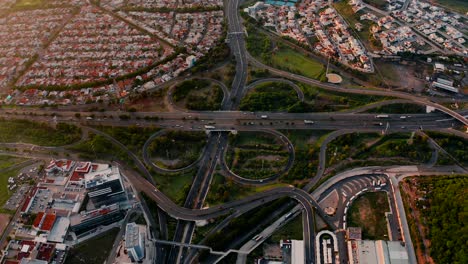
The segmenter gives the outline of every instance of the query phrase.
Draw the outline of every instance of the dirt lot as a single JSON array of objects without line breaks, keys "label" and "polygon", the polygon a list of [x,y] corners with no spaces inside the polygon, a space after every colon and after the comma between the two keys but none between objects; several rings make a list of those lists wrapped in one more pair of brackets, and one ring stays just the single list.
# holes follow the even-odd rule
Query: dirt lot
[{"label": "dirt lot", "polygon": [[0,214],[0,235],[3,234],[4,230],[7,226],[9,222],[10,218],[10,215],[6,214]]}]

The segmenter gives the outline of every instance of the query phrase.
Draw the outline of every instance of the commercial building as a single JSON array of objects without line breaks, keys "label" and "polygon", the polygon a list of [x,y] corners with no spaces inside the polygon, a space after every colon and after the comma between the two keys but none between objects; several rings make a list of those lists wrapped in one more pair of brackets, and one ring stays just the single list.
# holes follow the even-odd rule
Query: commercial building
[{"label": "commercial building", "polygon": [[84,211],[79,214],[73,215],[70,219],[70,230],[78,234],[91,230],[101,225],[108,225],[115,222],[119,221],[124,218],[125,212],[121,210],[118,204],[113,204],[111,205],[102,207],[102,208],[90,211]]},{"label": "commercial building", "polygon": [[407,251],[402,242],[398,241],[386,241],[380,240],[376,241],[368,240],[362,240],[358,241],[348,241],[348,249],[349,263],[352,264],[409,264],[409,260]]},{"label": "commercial building", "polygon": [[132,261],[135,262],[141,261],[145,255],[145,241],[146,233],[145,226],[134,224],[136,223],[128,223],[126,226],[125,242],[125,246]]},{"label": "commercial building", "polygon": [[121,202],[126,200],[126,195],[125,190],[120,173],[118,168],[109,166],[107,169],[93,172],[84,175],[85,179],[85,187],[88,193],[89,198],[96,208],[98,208],[104,205],[109,205]]}]

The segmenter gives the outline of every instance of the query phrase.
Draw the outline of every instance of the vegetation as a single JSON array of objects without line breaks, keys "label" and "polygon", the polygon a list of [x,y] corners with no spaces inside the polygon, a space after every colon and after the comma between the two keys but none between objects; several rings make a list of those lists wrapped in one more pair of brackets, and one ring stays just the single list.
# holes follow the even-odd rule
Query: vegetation
[{"label": "vegetation", "polygon": [[230,135],[230,141],[226,158],[227,164],[233,172],[243,177],[254,179],[260,179],[272,176],[280,171],[284,168],[289,157],[289,152],[285,149],[285,145],[278,139],[272,135],[264,133],[252,132],[242,132],[236,135]]},{"label": "vegetation", "polygon": [[150,144],[148,148],[148,151],[158,166],[170,169],[176,169],[185,167],[195,162],[199,157],[206,143],[206,134],[203,132],[172,131],[171,131],[168,132],[154,139]]},{"label": "vegetation", "polygon": [[366,112],[373,113],[380,113],[397,114],[418,113],[425,113],[425,107],[420,105],[406,103],[404,104],[394,104],[386,105],[378,107],[371,109]]},{"label": "vegetation", "polygon": [[370,193],[366,193],[356,199],[352,204],[349,210],[348,217],[348,226],[353,227],[362,227],[362,235],[363,239],[378,240],[388,240],[387,225],[385,213],[390,211],[386,192],[372,192]]},{"label": "vegetation", "polygon": [[[257,228],[262,228],[263,225],[258,226],[264,219],[278,208],[290,200],[286,198],[282,198],[266,204],[259,208],[256,208],[236,218],[232,219],[228,225],[225,228],[206,238],[205,244],[211,247],[215,250],[223,250],[233,241],[245,235],[247,231],[251,229],[252,226],[257,226]],[[202,258],[203,256],[199,257]]]},{"label": "vegetation", "polygon": [[13,170],[8,170],[0,172],[0,208],[3,207],[3,206],[13,193],[13,191],[11,191],[7,188],[8,180],[9,177],[15,177],[19,174],[20,170],[21,169],[11,169]]},{"label": "vegetation", "polygon": [[254,193],[270,190],[270,189],[283,186],[285,184],[278,183],[270,184],[262,186],[247,186],[239,184],[235,182],[231,179],[217,173],[213,176],[213,180],[211,184],[210,191],[207,196],[206,201],[208,205],[214,205],[228,202],[241,199],[249,195],[256,194]]},{"label": "vegetation", "polygon": [[440,146],[452,156],[460,163],[466,167],[468,164],[468,140],[450,134],[440,133],[441,132],[428,131],[426,134],[436,141],[439,146]]},{"label": "vegetation", "polygon": [[75,264],[98,263],[104,263],[109,254],[119,230],[118,228],[114,228],[102,234],[97,237],[87,240],[86,243],[82,243],[75,247],[70,250],[66,259],[65,264]]},{"label": "vegetation", "polygon": [[392,134],[386,135],[366,150],[361,152],[356,156],[361,159],[376,158],[384,158],[401,157],[413,162],[419,162],[417,163],[427,162],[431,157],[432,150],[427,142],[427,138],[416,134],[400,133],[394,133]]},{"label": "vegetation", "polygon": [[320,63],[290,48],[284,45],[279,45],[279,49],[273,52],[271,56],[271,65],[276,68],[299,74],[313,79],[325,80],[325,70],[324,65]]},{"label": "vegetation", "polygon": [[350,133],[338,137],[329,143],[327,147],[327,165],[330,166],[346,159],[353,157],[354,154],[365,150],[368,146],[368,144],[379,139],[380,135],[377,133]]},{"label": "vegetation", "polygon": [[273,233],[270,239],[272,241],[275,243],[283,239],[291,239],[302,240],[303,238],[302,218],[300,214],[299,215],[289,222]]},{"label": "vegetation", "polygon": [[320,146],[320,138],[330,132],[328,131],[304,130],[285,130],[287,131],[282,131],[290,140],[293,143],[295,152],[295,158],[293,166],[286,174],[281,177],[281,182],[292,183],[296,182],[301,183],[305,180],[314,177],[317,171],[319,150]]},{"label": "vegetation", "polygon": [[[432,258],[435,263],[468,263],[467,249],[468,233],[466,208],[468,208],[468,200],[465,198],[468,191],[468,179],[467,175],[455,176],[439,176],[421,177],[416,177],[409,179],[405,179],[403,186],[404,190],[411,190],[408,192],[402,192],[405,198],[405,204],[410,206],[406,208],[410,224],[410,228],[413,238],[419,243],[415,243],[416,249],[421,249],[424,245],[421,240],[420,236],[424,237],[430,240],[428,249]],[[417,219],[413,219],[412,215],[418,215]],[[417,193],[410,197],[408,193]],[[418,226],[414,220],[419,220]]]},{"label": "vegetation", "polygon": [[0,117],[0,142],[20,142],[34,144],[44,146],[61,146],[70,144],[78,141],[81,137],[81,129],[75,126],[64,123],[58,123],[55,128],[45,123],[40,123],[27,120],[7,120]]},{"label": "vegetation", "polygon": [[67,149],[78,152],[80,158],[84,159],[95,160],[100,160],[104,159],[113,160],[118,160],[125,161],[129,163],[133,164],[133,160],[130,159],[126,152],[118,147],[113,145],[108,139],[100,135],[90,133],[88,140],[84,141],[72,146]]},{"label": "vegetation", "polygon": [[174,100],[177,102],[183,101],[184,105],[187,109],[194,110],[220,110],[223,97],[223,92],[221,88],[217,85],[212,84],[210,81],[202,79],[195,79],[193,80],[185,81],[177,86],[176,87],[173,96]]},{"label": "vegetation", "polygon": [[0,170],[6,169],[16,164],[26,161],[28,159],[17,157],[4,155],[0,155]]},{"label": "vegetation", "polygon": [[468,3],[464,0],[436,0],[435,2],[445,7],[456,11],[462,14],[466,14],[468,11]]},{"label": "vegetation", "polygon": [[296,103],[298,102],[297,92],[289,85],[285,83],[271,82],[261,84],[256,87],[243,98],[240,104],[240,109],[248,111],[283,111],[287,110]]},{"label": "vegetation", "polygon": [[176,203],[182,206],[190,189],[193,178],[196,173],[196,168],[187,171],[171,174],[165,174],[153,173],[153,177],[159,190],[161,191],[170,198]]},{"label": "vegetation", "polygon": [[281,43],[273,43],[269,36],[257,29],[253,23],[257,22],[246,23],[247,32],[249,33],[246,39],[246,46],[251,55],[259,59],[263,62],[273,67],[303,75],[310,78],[317,79],[325,78],[325,69],[323,64],[304,55]]},{"label": "vegetation", "polygon": [[136,127],[138,126],[120,127],[99,126],[96,128],[108,134],[115,139],[123,144],[135,153],[141,154],[143,146],[146,141],[152,134],[156,133],[160,129],[152,127]]},{"label": "vegetation", "polygon": [[363,1],[371,5],[380,9],[385,10],[385,6],[387,5],[387,1],[383,0],[365,0]]},{"label": "vegetation", "polygon": [[308,112],[326,112],[344,110],[353,108],[384,100],[392,99],[393,98],[379,96],[344,93],[331,91],[327,91],[323,89],[317,87],[313,87],[305,84],[300,83],[298,84],[304,92],[305,99],[309,106]]}]

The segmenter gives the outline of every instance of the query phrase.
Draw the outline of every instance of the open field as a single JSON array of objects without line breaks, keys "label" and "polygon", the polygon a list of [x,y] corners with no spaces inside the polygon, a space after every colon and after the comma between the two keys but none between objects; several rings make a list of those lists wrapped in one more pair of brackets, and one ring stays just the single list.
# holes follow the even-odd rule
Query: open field
[{"label": "open field", "polygon": [[98,237],[88,240],[85,242],[70,250],[65,262],[67,264],[79,264],[102,263],[105,261],[109,254],[112,247],[114,241],[120,229],[116,228],[103,234]]},{"label": "open field", "polygon": [[279,49],[278,51],[274,51],[271,57],[271,65],[278,68],[292,72],[298,73],[307,77],[315,79],[319,79],[325,72],[325,67],[320,63],[305,56],[300,53],[295,51],[288,47],[284,46]]},{"label": "open field", "polygon": [[348,215],[348,226],[353,227],[362,227],[362,239],[381,240],[379,239],[388,240],[387,229],[387,223],[385,213],[390,211],[386,192],[373,192],[364,194],[356,199],[351,206]]},{"label": "open field", "polygon": [[77,141],[81,138],[81,130],[75,126],[62,123],[57,124],[55,128],[52,127],[45,123],[39,123],[26,120],[10,120],[0,119],[0,142],[16,142],[29,143],[44,146],[60,146],[70,144]]}]

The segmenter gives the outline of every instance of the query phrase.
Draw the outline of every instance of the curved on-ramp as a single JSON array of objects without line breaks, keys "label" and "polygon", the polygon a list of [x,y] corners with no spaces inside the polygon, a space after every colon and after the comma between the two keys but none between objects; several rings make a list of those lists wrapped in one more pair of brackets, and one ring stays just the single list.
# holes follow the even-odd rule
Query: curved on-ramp
[{"label": "curved on-ramp", "polygon": [[349,89],[341,86],[325,83],[309,78],[299,75],[280,70],[264,64],[253,57],[246,51],[248,60],[257,67],[267,69],[271,72],[285,78],[293,79],[299,81],[309,84],[317,86],[324,89],[329,90],[346,93],[361,94],[367,95],[390,96],[410,100],[415,103],[426,106],[431,106],[438,110],[447,114],[451,116],[459,121],[468,127],[468,121],[465,117],[454,111],[442,105],[432,102],[425,98],[421,98],[413,95],[402,92],[393,91],[389,91],[382,89],[378,89],[376,88],[371,90],[361,89]]},{"label": "curved on-ramp", "polygon": [[[251,185],[263,185],[271,183],[275,181],[282,175],[286,173],[290,170],[294,163],[295,158],[295,154],[294,147],[291,141],[284,135],[276,130],[272,130],[262,129],[261,132],[268,133],[273,135],[279,138],[288,148],[289,156],[286,166],[279,172],[267,178],[259,179],[251,179],[243,177],[237,174],[231,170],[227,164],[226,159],[226,155],[228,146],[224,149],[223,154],[221,159],[220,157],[220,164],[221,168],[227,176],[231,178],[235,181],[242,184]],[[254,130],[258,132],[260,130]]]}]

